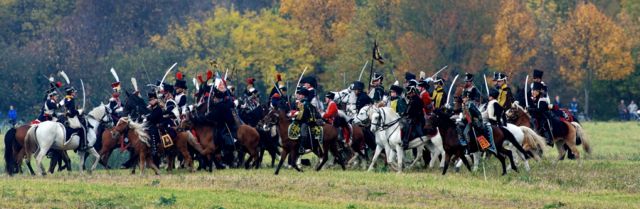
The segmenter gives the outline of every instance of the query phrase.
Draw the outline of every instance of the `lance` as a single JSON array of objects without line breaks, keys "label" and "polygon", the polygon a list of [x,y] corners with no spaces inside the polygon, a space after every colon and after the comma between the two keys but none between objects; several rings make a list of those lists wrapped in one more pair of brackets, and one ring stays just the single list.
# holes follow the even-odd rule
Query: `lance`
[{"label": "lance", "polygon": [[451,97],[450,94],[451,96],[451,92],[453,88],[455,85],[455,83],[457,79],[459,76],[459,74],[457,74],[454,78],[448,91],[447,98],[447,100],[445,104],[449,104],[449,102]]}]

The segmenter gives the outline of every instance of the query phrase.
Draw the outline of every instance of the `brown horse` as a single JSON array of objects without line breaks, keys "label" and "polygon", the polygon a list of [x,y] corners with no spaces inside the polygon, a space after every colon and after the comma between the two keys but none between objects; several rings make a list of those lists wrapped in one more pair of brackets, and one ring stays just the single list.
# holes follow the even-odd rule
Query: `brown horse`
[{"label": "brown horse", "polygon": [[[299,140],[293,140],[288,137],[288,128],[291,123],[289,119],[288,119],[284,110],[276,109],[272,109],[263,120],[262,124],[274,124],[278,126],[278,132],[281,138],[282,150],[280,160],[274,174],[278,175],[285,159],[290,155],[289,159],[289,165],[293,167],[296,171],[302,172],[302,169],[298,167],[296,162],[298,157]],[[318,146],[314,146],[312,152],[322,159],[316,168],[316,172],[320,170],[328,160],[328,152],[330,151],[334,157],[336,157],[343,170],[346,169],[343,160],[339,154],[337,148],[338,133],[336,128],[329,124],[323,124],[323,138],[322,149]]]},{"label": "brown horse", "polygon": [[[564,125],[567,129],[566,134],[561,134],[553,133],[553,140],[558,152],[558,157],[554,163],[554,164],[563,158],[566,152],[564,144],[566,144],[574,155],[576,159],[580,159],[580,154],[577,148],[576,142],[578,136],[582,141],[583,148],[586,153],[591,153],[591,148],[586,134],[581,125],[576,122],[561,121],[557,121],[554,123],[560,123]],[[508,119],[516,125],[521,126],[532,128],[531,117],[524,108],[522,108],[517,102],[512,104],[512,107],[506,111]]]},{"label": "brown horse", "polygon": [[[125,135],[129,140],[129,146],[132,146],[139,157],[139,161],[138,161],[141,172],[141,174],[144,174],[145,163],[154,171],[156,175],[160,174],[158,168],[153,161],[153,159],[150,153],[149,143],[150,137],[146,132],[143,124],[140,124],[123,117],[118,122],[114,128],[114,131]],[[135,165],[132,169],[132,174],[136,173],[135,172]]]}]

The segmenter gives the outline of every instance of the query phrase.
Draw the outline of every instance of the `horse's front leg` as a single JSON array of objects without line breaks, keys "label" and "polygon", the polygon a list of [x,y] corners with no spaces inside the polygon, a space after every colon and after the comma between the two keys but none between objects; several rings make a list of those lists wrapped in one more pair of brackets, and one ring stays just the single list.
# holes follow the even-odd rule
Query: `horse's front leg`
[{"label": "horse's front leg", "polygon": [[99,153],[95,150],[95,148],[91,147],[93,148],[89,149],[89,152],[95,159],[89,172],[91,173],[95,170],[97,166],[100,161],[100,157]]},{"label": "horse's front leg", "polygon": [[367,171],[372,171],[375,164],[378,158],[382,151],[382,147],[379,145],[377,145],[375,150],[374,155],[371,162],[369,167]]},{"label": "horse's front leg", "polygon": [[78,154],[80,159],[79,164],[79,166],[80,174],[84,174],[84,169],[85,155],[85,151],[78,150]]}]

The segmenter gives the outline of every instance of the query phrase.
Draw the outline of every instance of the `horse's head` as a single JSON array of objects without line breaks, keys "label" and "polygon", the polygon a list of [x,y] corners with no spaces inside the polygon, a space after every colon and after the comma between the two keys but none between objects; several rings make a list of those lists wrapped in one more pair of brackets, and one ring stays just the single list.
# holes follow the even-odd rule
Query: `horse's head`
[{"label": "horse's head", "polygon": [[266,115],[257,123],[257,127],[262,129],[264,131],[268,131],[272,127],[278,124],[281,112],[281,111],[276,108],[270,108]]},{"label": "horse's head", "polygon": [[373,109],[375,109],[375,107],[371,105],[369,105],[360,109],[354,117],[353,119],[353,123],[362,125],[367,126],[371,123],[370,116]]},{"label": "horse's head", "polygon": [[146,108],[146,104],[145,102],[139,95],[126,92],[126,98],[123,107],[123,112],[125,115],[129,115],[135,118],[148,113],[151,112]]},{"label": "horse's head", "polygon": [[371,130],[374,131],[383,130],[392,126],[398,123],[400,119],[400,117],[396,112],[391,109],[387,107],[383,107],[379,108],[375,108],[370,110],[369,119],[370,117],[371,126]]},{"label": "horse's head", "polygon": [[516,102],[513,102],[510,108],[506,110],[505,114],[507,118],[507,120],[512,122],[516,121],[520,119],[530,119],[530,117],[526,110],[521,106],[520,106],[518,101],[514,101]]},{"label": "horse's head", "polygon": [[343,104],[347,104],[349,101],[349,99],[351,91],[349,88],[336,92],[333,92],[335,95],[334,101],[339,105]]},{"label": "horse's head", "polygon": [[88,113],[87,114],[89,117],[94,119],[100,122],[101,123],[110,123],[111,121],[111,117],[109,117],[108,112],[108,107],[105,105],[101,103],[100,105],[94,108]]}]

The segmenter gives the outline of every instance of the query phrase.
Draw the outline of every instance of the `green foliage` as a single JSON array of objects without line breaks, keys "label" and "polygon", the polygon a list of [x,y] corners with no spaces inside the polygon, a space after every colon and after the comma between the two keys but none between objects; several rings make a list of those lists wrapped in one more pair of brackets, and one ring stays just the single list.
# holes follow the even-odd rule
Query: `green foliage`
[{"label": "green foliage", "polygon": [[169,206],[173,205],[177,202],[176,197],[173,193],[170,197],[168,197],[160,196],[159,200],[158,201],[158,205],[163,206]]}]

